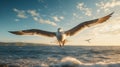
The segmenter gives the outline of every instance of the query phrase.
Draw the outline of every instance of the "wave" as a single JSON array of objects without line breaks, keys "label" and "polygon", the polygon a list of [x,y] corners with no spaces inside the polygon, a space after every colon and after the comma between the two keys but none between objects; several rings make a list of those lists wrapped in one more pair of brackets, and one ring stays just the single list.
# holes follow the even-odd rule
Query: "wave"
[{"label": "wave", "polygon": [[120,53],[120,47],[80,47],[76,46],[78,47],[75,47],[71,46],[73,47],[68,46],[68,47],[61,48],[54,46],[56,47],[40,46],[41,47],[37,46],[38,47],[34,46],[35,47],[31,46],[11,46],[13,47],[9,46],[1,46],[0,49],[0,67],[120,67],[120,57],[119,59]]},{"label": "wave", "polygon": [[93,62],[89,63],[88,62],[84,63],[77,59],[73,57],[71,57],[67,56],[69,57],[65,57],[63,58],[58,60],[58,59],[53,58],[49,58],[46,60],[42,59],[44,60],[30,59],[26,59],[14,60],[10,61],[12,60],[9,60],[2,62],[3,64],[0,63],[0,67],[120,67],[120,61],[114,62],[95,62],[97,63]]},{"label": "wave", "polygon": [[61,62],[56,64],[52,64],[48,67],[120,67],[120,62],[111,62],[107,63],[103,62],[91,63],[83,63],[75,58],[71,57],[65,57],[60,61]]}]

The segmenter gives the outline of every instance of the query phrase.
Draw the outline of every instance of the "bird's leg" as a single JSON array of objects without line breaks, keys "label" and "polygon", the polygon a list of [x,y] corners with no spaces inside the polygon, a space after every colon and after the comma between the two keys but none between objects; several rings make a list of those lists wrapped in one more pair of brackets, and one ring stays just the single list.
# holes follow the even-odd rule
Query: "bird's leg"
[{"label": "bird's leg", "polygon": [[61,47],[62,47],[60,43],[59,45]]},{"label": "bird's leg", "polygon": [[61,44],[61,43],[62,42],[58,41],[60,47],[62,47]]},{"label": "bird's leg", "polygon": [[63,47],[66,41],[65,39],[62,43],[62,45]]}]

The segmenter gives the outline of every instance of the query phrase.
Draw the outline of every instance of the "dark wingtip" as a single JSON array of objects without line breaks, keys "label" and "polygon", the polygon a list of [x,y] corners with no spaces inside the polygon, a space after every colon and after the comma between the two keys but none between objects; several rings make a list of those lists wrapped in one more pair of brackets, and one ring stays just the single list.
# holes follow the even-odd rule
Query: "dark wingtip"
[{"label": "dark wingtip", "polygon": [[12,31],[7,31],[10,33],[15,33]]},{"label": "dark wingtip", "polygon": [[16,32],[12,31],[8,31],[9,33],[16,34]]},{"label": "dark wingtip", "polygon": [[15,31],[7,31],[10,33],[18,35],[22,35],[22,33]]},{"label": "dark wingtip", "polygon": [[108,15],[110,15],[114,14],[114,10],[113,12]]}]

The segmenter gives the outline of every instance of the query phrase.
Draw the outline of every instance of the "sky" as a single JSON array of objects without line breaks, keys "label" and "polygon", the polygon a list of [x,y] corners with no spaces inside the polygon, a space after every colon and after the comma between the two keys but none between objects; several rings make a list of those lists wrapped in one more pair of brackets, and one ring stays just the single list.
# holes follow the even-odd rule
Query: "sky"
[{"label": "sky", "polygon": [[[110,19],[104,23],[85,29],[81,31],[75,35],[67,38],[68,42],[67,41],[66,45],[84,45],[97,46],[97,45],[101,46],[105,45],[110,46],[120,46],[120,7],[120,0],[0,0],[0,19],[0,41],[3,42],[23,42],[38,43],[51,44],[49,45],[55,44],[56,46],[56,38],[50,38],[42,36],[20,36],[9,33],[8,31],[13,31],[31,29],[39,29],[54,32],[56,32],[59,27],[63,28],[64,31],[68,30],[81,23],[85,21],[86,21],[102,17],[111,13],[111,12],[115,12],[114,13]],[[86,42],[87,39],[91,39],[90,42],[91,43]]]}]

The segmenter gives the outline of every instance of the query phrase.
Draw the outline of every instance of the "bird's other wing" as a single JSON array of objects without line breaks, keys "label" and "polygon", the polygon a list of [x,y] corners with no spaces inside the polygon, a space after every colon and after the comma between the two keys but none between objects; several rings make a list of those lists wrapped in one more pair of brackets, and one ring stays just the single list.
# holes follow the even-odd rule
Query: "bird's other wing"
[{"label": "bird's other wing", "polygon": [[67,31],[65,31],[65,34],[69,36],[71,36],[78,32],[79,31],[86,27],[90,27],[94,25],[102,23],[109,19],[114,12],[113,12],[108,15],[104,16],[104,17],[92,20],[83,22],[84,23],[81,23],[73,28]]},{"label": "bird's other wing", "polygon": [[30,29],[26,30],[16,31],[7,31],[13,34],[20,35],[32,35],[36,34],[37,35],[41,35],[49,37],[54,37],[56,35],[55,32],[50,32],[41,30],[35,29]]}]

